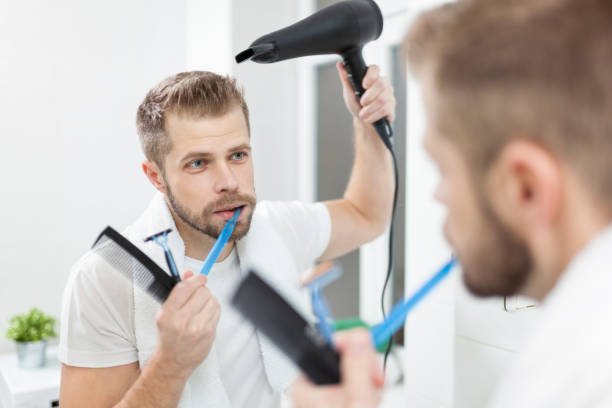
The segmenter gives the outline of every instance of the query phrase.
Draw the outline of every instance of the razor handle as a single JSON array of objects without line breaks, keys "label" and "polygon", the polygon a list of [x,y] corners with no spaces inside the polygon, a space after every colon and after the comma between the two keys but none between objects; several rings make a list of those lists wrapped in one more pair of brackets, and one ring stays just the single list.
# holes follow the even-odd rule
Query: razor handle
[{"label": "razor handle", "polygon": [[169,251],[164,250],[165,260],[166,258],[167,265],[170,270],[172,277],[177,283],[181,281],[180,274],[179,274],[171,252],[168,250]]},{"label": "razor handle", "polygon": [[[364,60],[361,47],[353,47],[341,54],[342,60],[347,72],[349,81],[351,82],[355,95],[359,101],[365,90],[362,85],[363,79],[367,71],[367,66]],[[392,151],[392,141],[393,131],[389,122],[386,118],[382,118],[373,123],[375,129],[388,149]]]},{"label": "razor handle", "polygon": [[339,362],[339,355],[326,341],[317,329],[311,325],[284,299],[252,270],[240,283],[232,299],[232,305],[263,334],[267,337],[315,383],[320,385],[338,383],[340,379]]}]

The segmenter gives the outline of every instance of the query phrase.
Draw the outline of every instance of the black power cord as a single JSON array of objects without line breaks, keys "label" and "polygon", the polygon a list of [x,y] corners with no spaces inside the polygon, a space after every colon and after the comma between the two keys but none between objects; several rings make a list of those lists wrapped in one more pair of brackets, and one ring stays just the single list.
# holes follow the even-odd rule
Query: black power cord
[{"label": "black power cord", "polygon": [[[393,274],[394,268],[394,252],[393,248],[394,240],[394,224],[398,197],[399,179],[399,175],[396,156],[391,143],[384,140],[383,141],[391,154],[394,168],[394,178],[395,184],[394,189],[393,204],[389,235],[388,258],[388,266],[381,297],[381,307],[384,320],[387,317],[385,307],[385,296],[390,278]],[[386,371],[387,360],[393,345],[393,337],[391,337],[385,352],[383,366],[384,370]]]}]

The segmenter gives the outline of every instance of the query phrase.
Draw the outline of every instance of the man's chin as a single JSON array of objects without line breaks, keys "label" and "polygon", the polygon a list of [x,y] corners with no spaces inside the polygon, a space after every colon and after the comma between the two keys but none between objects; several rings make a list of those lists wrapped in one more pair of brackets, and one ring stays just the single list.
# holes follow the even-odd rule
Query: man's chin
[{"label": "man's chin", "polygon": [[509,279],[509,275],[504,275],[500,273],[496,275],[497,271],[493,270],[481,271],[475,270],[462,266],[462,280],[467,290],[473,295],[480,298],[493,297],[510,296],[518,294],[524,283],[524,279]]},{"label": "man's chin", "polygon": [[[245,237],[248,233],[250,229],[252,217],[252,213],[247,213],[245,218],[240,220],[235,226],[230,239],[232,241],[237,241]],[[221,231],[225,224],[224,224],[220,231]]]},{"label": "man's chin", "polygon": [[488,286],[484,286],[482,283],[473,281],[467,278],[464,271],[463,278],[463,282],[464,286],[468,291],[472,295],[479,298],[484,298],[501,295],[495,292],[492,288]]},{"label": "man's chin", "polygon": [[248,233],[250,229],[252,217],[252,213],[247,215],[249,216],[243,220],[240,221],[235,227],[231,237],[232,240],[237,241],[245,237]]}]

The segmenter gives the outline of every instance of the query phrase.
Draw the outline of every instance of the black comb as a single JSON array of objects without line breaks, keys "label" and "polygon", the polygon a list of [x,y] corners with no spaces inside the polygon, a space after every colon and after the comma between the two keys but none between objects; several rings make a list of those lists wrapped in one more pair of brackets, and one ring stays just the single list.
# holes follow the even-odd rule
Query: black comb
[{"label": "black comb", "polygon": [[161,304],[166,300],[176,283],[176,281],[163,270],[156,263],[133,244],[110,226],[104,229],[92,246],[92,251],[100,256],[116,270],[132,281],[138,287],[145,291]]},{"label": "black comb", "polygon": [[331,384],[338,383],[340,379],[339,364],[339,355],[326,341],[315,327],[311,325],[282,297],[253,271],[249,271],[248,275],[241,282],[232,298],[232,305],[247,319],[253,324],[279,348],[289,358],[316,384]]}]

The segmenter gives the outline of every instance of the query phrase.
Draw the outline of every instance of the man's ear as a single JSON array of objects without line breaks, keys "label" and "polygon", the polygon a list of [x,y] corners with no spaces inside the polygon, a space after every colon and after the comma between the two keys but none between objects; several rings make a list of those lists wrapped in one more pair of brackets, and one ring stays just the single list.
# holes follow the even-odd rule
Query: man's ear
[{"label": "man's ear", "polygon": [[158,166],[153,162],[149,160],[145,160],[142,164],[142,169],[146,176],[154,187],[159,191],[165,195],[166,193],[166,186],[160,170]]},{"label": "man's ear", "polygon": [[499,214],[509,225],[520,226],[550,224],[558,221],[562,211],[564,187],[562,166],[552,153],[540,145],[531,141],[523,139],[518,139],[507,143],[491,167],[488,189],[491,200],[495,205]]}]

